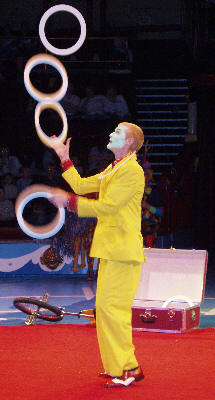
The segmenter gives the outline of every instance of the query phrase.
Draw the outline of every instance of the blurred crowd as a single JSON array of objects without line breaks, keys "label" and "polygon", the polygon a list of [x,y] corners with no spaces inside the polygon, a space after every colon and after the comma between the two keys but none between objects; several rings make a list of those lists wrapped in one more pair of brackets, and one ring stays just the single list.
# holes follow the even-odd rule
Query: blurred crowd
[{"label": "blurred crowd", "polygon": [[[58,159],[53,151],[42,145],[35,132],[34,123],[34,111],[37,103],[26,91],[23,81],[23,75],[25,63],[32,55],[42,52],[40,43],[35,38],[11,37],[5,31],[0,53],[0,86],[2,94],[0,101],[0,130],[3,134],[0,146],[0,228],[18,227],[15,211],[15,204],[18,194],[30,185],[39,183],[47,185],[60,187],[66,190],[72,190],[61,177],[61,167]],[[69,62],[66,66],[69,78],[69,84],[66,94],[61,102],[66,114],[68,122],[68,135],[73,137],[70,155],[76,168],[82,177],[88,176],[103,171],[113,160],[113,154],[106,148],[108,136],[119,122],[126,121],[134,121],[133,95],[129,88],[128,77],[122,79],[118,76],[113,79],[103,75],[93,77],[83,73],[76,76]],[[156,241],[164,209],[161,195],[154,185],[153,172],[147,163],[142,152],[139,157],[139,161],[145,172],[146,186],[142,204],[142,224],[141,228],[144,239],[144,246],[153,247]],[[27,222],[34,225],[41,226],[50,222],[56,213],[56,208],[49,203],[47,199],[37,198],[26,205],[23,214]],[[61,79],[58,73],[49,66],[39,65],[31,71],[31,80],[34,86],[41,91],[49,93],[58,90],[61,84]],[[76,265],[78,258],[78,253],[86,251],[88,267],[88,279],[94,279],[93,265],[95,261],[89,257],[89,253],[96,222],[92,222],[84,233],[75,239],[76,255],[74,259]],[[40,122],[43,131],[50,135],[54,134],[58,135],[62,127],[62,123],[57,113],[52,110],[46,110],[41,113]],[[104,50],[109,53],[104,56],[108,59],[121,61],[128,56],[128,49],[122,41],[117,40]],[[96,49],[88,44],[87,49],[93,53],[89,56],[96,62],[101,60],[104,51],[103,42]],[[116,66],[119,70],[120,65],[110,63],[109,68]],[[73,55],[71,61],[76,61]],[[132,63],[132,56],[130,52],[130,59]],[[83,46],[83,52],[87,53]]]},{"label": "blurred crowd", "polygon": [[[117,119],[119,120],[124,118],[129,119],[130,114],[127,102],[124,96],[120,94],[116,87],[111,85],[104,89],[104,93],[99,92],[94,85],[87,85],[86,87],[79,90],[83,95],[78,94],[72,82],[69,82],[67,92],[63,99],[61,100],[61,104],[65,110],[68,120],[76,118],[79,119]],[[54,91],[57,84],[56,79],[52,78],[49,78],[48,83],[48,90]],[[35,108],[36,102],[31,98],[28,103],[26,108],[27,112],[33,112]]]},{"label": "blurred crowd", "polygon": [[[26,160],[25,156],[21,161],[16,155],[10,154],[10,148],[4,145],[0,149],[0,227],[6,227],[17,226],[14,208],[16,199],[19,193],[30,185],[37,183],[43,184],[54,187],[60,187],[66,190],[72,190],[61,177],[61,169],[59,161],[54,152],[50,149],[45,149],[42,158],[42,164],[39,168],[33,157]],[[160,225],[163,212],[163,206],[162,197],[158,190],[154,184],[153,172],[149,163],[144,157],[144,153],[139,155],[139,162],[143,168],[145,173],[145,190],[142,202],[142,231],[145,241],[146,247],[153,247],[155,242]],[[113,161],[113,155],[104,145],[102,136],[96,140],[96,142],[89,148],[87,160],[87,168],[83,168],[77,155],[71,153],[71,158],[76,168],[81,176],[87,176],[95,174],[102,171],[109,164]],[[29,206],[27,205],[24,211],[26,220],[35,225],[42,225],[48,223],[56,213],[56,209],[45,199],[40,198],[32,201]]]},{"label": "blurred crowd", "polygon": [[[21,159],[16,155],[12,155],[8,146],[4,145],[0,147],[0,227],[12,227],[17,225],[14,209],[15,202],[17,197],[20,192],[29,186],[36,183],[44,184],[50,186],[60,187],[66,190],[71,190],[65,181],[61,178],[61,169],[59,161],[54,152],[50,149],[45,149],[42,156],[40,164],[38,163],[37,154],[28,156],[24,154]],[[112,154],[99,143],[90,148],[88,153],[87,168],[82,166],[77,155],[71,153],[71,157],[77,169],[81,176],[85,176],[101,170],[112,161]],[[25,216],[28,222],[37,225],[42,225],[49,222],[53,215],[56,211],[52,205],[45,199],[35,199],[32,203],[28,210],[24,210],[26,214]],[[26,209],[29,207],[26,204]]]},{"label": "blurred crowd", "polygon": [[[34,54],[41,52],[40,45],[37,39],[24,37],[21,32],[19,37],[13,37],[6,27],[3,33],[0,54],[0,87],[1,91],[0,106],[0,129],[2,138],[0,144],[0,227],[17,226],[14,210],[14,205],[18,194],[29,185],[36,183],[42,183],[51,186],[58,186],[69,189],[61,177],[61,169],[54,153],[42,145],[36,135],[34,125],[34,114],[36,102],[28,93],[24,87],[23,76],[25,62]],[[125,96],[120,93],[119,86],[103,81],[102,76],[99,80],[91,79],[77,79],[73,75],[73,83],[71,79],[71,65],[67,63],[67,70],[69,77],[69,83],[67,92],[61,102],[66,114],[68,122],[68,135],[71,136],[71,129],[73,124],[73,151],[71,156],[78,170],[82,176],[86,176],[105,167],[111,160],[111,156],[107,150],[102,132],[112,123],[116,123],[131,118],[128,104]],[[32,70],[31,79],[34,86],[44,92],[55,92],[61,84],[61,79],[57,71],[49,66],[39,65]],[[53,210],[46,200],[40,199],[31,202],[31,207],[26,206],[27,219],[29,223],[34,222],[41,224],[48,222]],[[54,134],[58,135],[62,125],[60,118],[54,110],[46,110],[41,114],[40,121],[43,130],[49,135]]]}]

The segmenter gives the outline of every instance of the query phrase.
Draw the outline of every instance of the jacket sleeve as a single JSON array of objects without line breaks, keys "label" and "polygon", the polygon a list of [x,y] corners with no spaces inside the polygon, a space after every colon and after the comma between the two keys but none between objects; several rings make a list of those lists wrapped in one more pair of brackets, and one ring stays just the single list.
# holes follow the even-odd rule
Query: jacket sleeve
[{"label": "jacket sleeve", "polygon": [[63,172],[62,176],[70,186],[76,194],[81,195],[87,194],[88,193],[99,192],[100,185],[99,174],[86,178],[81,178],[81,177],[78,172],[75,168],[76,167],[72,166],[64,172]]},{"label": "jacket sleeve", "polygon": [[128,203],[131,198],[138,192],[143,192],[144,188],[144,175],[143,171],[138,168],[131,168],[120,168],[107,185],[107,189],[103,198],[98,200],[92,200],[80,197],[78,200],[78,216],[83,217],[99,217],[117,214],[121,207]]}]

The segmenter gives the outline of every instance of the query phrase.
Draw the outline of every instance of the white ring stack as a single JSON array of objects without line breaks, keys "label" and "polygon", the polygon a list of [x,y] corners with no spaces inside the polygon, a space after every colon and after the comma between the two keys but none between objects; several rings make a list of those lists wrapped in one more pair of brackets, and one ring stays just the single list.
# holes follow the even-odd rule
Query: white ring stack
[{"label": "white ring stack", "polygon": [[[65,142],[67,135],[68,125],[66,115],[62,106],[58,103],[66,94],[68,86],[68,76],[65,68],[61,62],[54,56],[47,54],[37,54],[29,59],[24,70],[24,83],[27,91],[38,103],[35,112],[35,125],[38,136],[43,143],[51,148],[55,141]],[[74,7],[64,4],[60,4],[50,8],[45,12],[40,21],[39,28],[39,32],[40,38],[46,49],[55,54],[64,56],[75,53],[82,45],[86,37],[86,24],[84,19],[80,12]],[[45,185],[31,185],[20,193],[16,201],[15,209],[18,222],[21,229],[29,236],[38,239],[45,239],[54,235],[60,230],[64,223],[65,219],[65,209],[60,207],[53,221],[46,225],[42,226],[34,226],[26,222],[23,217],[23,212],[24,208],[30,201],[39,197],[43,197],[49,199],[52,195],[51,188]],[[64,11],[74,15],[79,21],[81,29],[80,37],[74,45],[66,49],[60,49],[51,45],[47,39],[45,33],[45,26],[48,18],[55,13],[60,11]],[[55,92],[50,94],[42,92],[36,89],[31,82],[30,77],[31,69],[40,64],[47,64],[57,69],[61,76],[62,80],[62,86]],[[43,131],[40,125],[40,116],[43,110],[48,108],[55,110],[61,117],[63,124],[63,128],[61,134],[56,138],[48,137]]]}]

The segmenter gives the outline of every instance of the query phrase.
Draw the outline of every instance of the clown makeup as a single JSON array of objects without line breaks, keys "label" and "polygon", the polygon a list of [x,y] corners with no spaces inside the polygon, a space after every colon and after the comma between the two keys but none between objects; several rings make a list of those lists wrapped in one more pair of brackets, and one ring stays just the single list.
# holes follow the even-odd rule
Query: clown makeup
[{"label": "clown makeup", "polygon": [[107,146],[107,148],[111,150],[114,149],[121,149],[126,143],[126,135],[127,127],[122,125],[121,125],[117,127],[114,132],[111,133],[109,137],[109,142]]}]

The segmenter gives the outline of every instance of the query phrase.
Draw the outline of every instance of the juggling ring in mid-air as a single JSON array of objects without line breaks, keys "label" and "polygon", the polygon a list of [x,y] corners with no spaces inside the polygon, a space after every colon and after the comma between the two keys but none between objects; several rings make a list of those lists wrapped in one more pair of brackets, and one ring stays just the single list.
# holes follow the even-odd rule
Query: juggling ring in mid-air
[{"label": "juggling ring in mid-air", "polygon": [[62,227],[64,223],[65,219],[65,211],[63,207],[60,207],[54,219],[49,223],[43,226],[34,226],[25,221],[22,215],[24,207],[33,199],[40,197],[46,198],[48,199],[52,196],[52,192],[50,186],[36,184],[28,187],[20,193],[16,200],[15,209],[18,222],[21,229],[29,236],[38,239],[45,239],[55,235]]},{"label": "juggling ring in mid-air", "polygon": [[[68,128],[68,124],[65,112],[62,106],[57,102],[51,102],[45,101],[37,104],[35,111],[35,127],[38,135],[41,141],[47,146],[51,148],[54,143],[54,142],[59,141],[63,142],[66,140]],[[48,137],[41,128],[39,120],[41,112],[46,108],[53,109],[58,112],[62,120],[63,124],[63,128],[61,134],[56,138]]]},{"label": "juggling ring in mid-air", "polygon": [[[58,102],[63,98],[66,93],[68,86],[68,76],[65,68],[63,64],[55,57],[51,55],[41,53],[43,54],[38,54],[30,58],[26,64],[24,72],[24,83],[27,90],[30,95],[38,102],[50,100]],[[60,74],[62,78],[62,86],[56,92],[52,93],[45,93],[38,90],[33,86],[30,80],[30,73],[33,68],[40,64],[47,64],[57,69]]]},{"label": "juggling ring in mid-air", "polygon": [[[52,53],[59,55],[65,56],[68,55],[75,53],[82,45],[86,37],[86,24],[84,19],[81,13],[75,8],[69,5],[61,4],[52,7],[47,10],[43,15],[40,21],[39,28],[39,33],[41,41],[46,48],[48,50]],[[47,39],[45,35],[45,25],[47,21],[48,18],[55,13],[60,11],[65,11],[70,13],[74,15],[78,20],[80,24],[81,30],[80,36],[77,42],[72,46],[68,48],[64,49],[57,48],[51,45]]]}]

